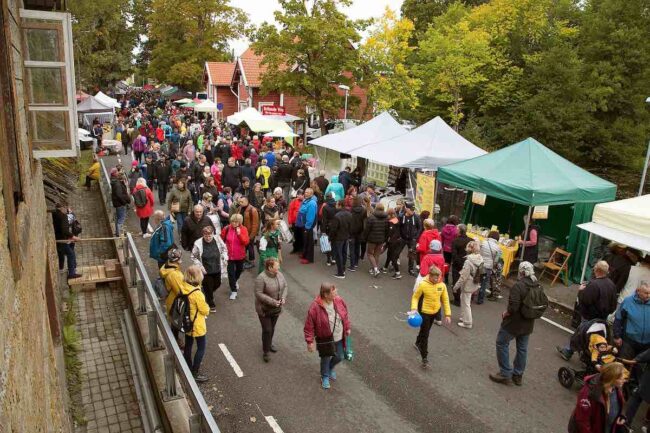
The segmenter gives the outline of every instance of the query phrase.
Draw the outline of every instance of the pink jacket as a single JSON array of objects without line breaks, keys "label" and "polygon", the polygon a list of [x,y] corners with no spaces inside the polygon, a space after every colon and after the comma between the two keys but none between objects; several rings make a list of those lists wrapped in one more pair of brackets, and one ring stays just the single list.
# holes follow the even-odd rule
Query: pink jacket
[{"label": "pink jacket", "polygon": [[229,260],[244,260],[246,257],[246,247],[250,241],[248,232],[245,226],[240,226],[240,233],[238,235],[236,230],[231,227],[231,225],[228,225],[222,229],[221,236],[227,247]]},{"label": "pink jacket", "polygon": [[452,224],[447,224],[442,228],[441,239],[444,252],[452,253],[452,244],[458,235],[458,230],[456,226]]}]

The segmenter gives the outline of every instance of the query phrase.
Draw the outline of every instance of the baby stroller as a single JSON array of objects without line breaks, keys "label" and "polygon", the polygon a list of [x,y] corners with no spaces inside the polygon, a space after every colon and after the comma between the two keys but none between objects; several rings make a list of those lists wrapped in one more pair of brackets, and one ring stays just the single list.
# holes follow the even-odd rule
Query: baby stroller
[{"label": "baby stroller", "polygon": [[557,373],[560,384],[570,390],[576,381],[581,387],[584,383],[584,378],[598,372],[592,362],[589,347],[590,336],[595,333],[599,334],[607,340],[607,330],[608,326],[605,320],[595,319],[585,322],[579,325],[570,340],[570,348],[579,355],[579,359],[586,368],[578,370],[568,367],[561,367]]}]

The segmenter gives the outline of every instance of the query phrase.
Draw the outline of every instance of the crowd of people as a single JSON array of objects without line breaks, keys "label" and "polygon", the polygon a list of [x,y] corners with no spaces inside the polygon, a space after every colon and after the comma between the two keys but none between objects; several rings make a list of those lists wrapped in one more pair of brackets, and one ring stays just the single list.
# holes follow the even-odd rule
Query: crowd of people
[{"label": "crowd of people", "polygon": [[[359,170],[348,167],[329,179],[316,169],[303,144],[257,137],[247,130],[208,119],[200,119],[162,100],[133,97],[124,106],[116,129],[127,153],[132,153],[133,161],[129,171],[119,165],[111,169],[112,201],[116,210],[115,235],[123,233],[127,206],[134,205],[143,238],[150,238],[150,256],[157,261],[167,292],[166,303],[169,314],[178,295],[186,295],[198,325],[180,342],[197,381],[208,379],[198,372],[205,349],[205,317],[216,310],[214,293],[227,277],[231,300],[237,300],[241,273],[251,268],[255,273],[255,307],[262,330],[262,359],[268,363],[276,349],[273,343],[274,328],[287,300],[288,286],[281,269],[284,254],[299,255],[300,264],[308,266],[316,261],[314,245],[318,245],[325,265],[333,268],[333,278],[345,279],[349,272],[358,272],[366,259],[370,277],[402,279],[402,259],[410,276],[415,277],[410,314],[419,314],[423,320],[414,346],[421,355],[423,368],[428,368],[428,340],[431,327],[451,324],[451,302],[461,309],[456,325],[468,331],[475,326],[471,309],[487,300],[496,302],[502,299],[502,262],[498,231],[490,232],[484,241],[473,240],[455,215],[445,219],[440,231],[429,212],[417,213],[413,202],[402,200],[387,210],[380,201],[373,184],[364,181]],[[650,278],[650,259],[631,249],[614,246],[610,255],[595,265],[592,279],[581,286],[577,309],[582,321],[614,319],[614,342],[628,361],[641,363],[650,358]],[[532,220],[523,242],[525,257],[517,263],[517,280],[511,289],[495,344],[499,371],[489,376],[494,383],[522,385],[530,336],[545,296],[535,274],[538,251],[539,228]],[[640,386],[633,393],[624,418],[621,365],[616,357],[602,364],[586,381],[571,422],[578,432],[619,431],[634,418],[639,402],[650,396],[650,376],[638,374]],[[303,331],[308,350],[320,352],[322,385],[326,390],[336,378],[335,366],[345,357],[351,322],[345,301],[338,295],[335,284],[325,282],[309,309]],[[181,267],[182,249],[190,253],[191,265],[183,272]],[[154,189],[166,211],[154,211]],[[572,347],[557,347],[563,358],[570,359]],[[514,364],[510,362],[509,345],[515,339],[516,349]],[[69,249],[63,246],[59,254],[65,257]],[[194,341],[198,349],[192,358]]]}]

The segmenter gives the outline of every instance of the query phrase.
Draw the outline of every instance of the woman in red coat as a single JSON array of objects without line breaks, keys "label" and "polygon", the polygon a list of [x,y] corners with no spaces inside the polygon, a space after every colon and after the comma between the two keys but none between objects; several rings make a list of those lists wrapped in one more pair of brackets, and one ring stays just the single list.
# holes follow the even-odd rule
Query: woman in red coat
[{"label": "woman in red coat", "polygon": [[144,238],[147,234],[147,231],[149,219],[154,211],[154,200],[152,192],[147,186],[146,181],[143,177],[137,178],[136,185],[132,192],[133,198],[134,196],[135,210],[136,214],[140,220],[140,227]]},{"label": "woman in red coat", "polygon": [[[322,283],[319,296],[311,303],[304,326],[304,336],[309,352],[313,352],[318,348],[321,359],[320,366],[322,388],[330,389],[330,380],[336,380],[336,373],[334,368],[343,358],[346,345],[346,338],[350,333],[350,321],[348,315],[348,311],[345,301],[337,295],[336,287],[331,283]],[[329,342],[333,343],[335,348],[333,357],[328,351]]]},{"label": "woman in red coat", "polygon": [[613,362],[602,367],[599,374],[586,377],[585,384],[578,395],[576,407],[569,422],[569,432],[582,433],[622,433],[628,431],[625,427],[626,420],[622,413],[624,402],[623,393],[621,389],[626,379],[626,371],[624,365],[618,362]]},{"label": "woman in red coat", "polygon": [[416,250],[419,254],[419,259],[418,264],[420,264],[422,260],[429,252],[429,246],[432,240],[442,240],[438,231],[435,227],[434,219],[427,219],[423,221],[424,229],[419,239],[416,246]]},{"label": "woman in red coat", "polygon": [[245,226],[242,225],[244,217],[240,214],[233,214],[230,218],[230,224],[224,227],[221,232],[221,237],[227,247],[228,255],[228,263],[227,267],[228,279],[231,292],[230,296],[230,300],[236,300],[239,286],[238,281],[243,270],[244,261],[246,257],[247,247],[250,241],[249,234]]}]

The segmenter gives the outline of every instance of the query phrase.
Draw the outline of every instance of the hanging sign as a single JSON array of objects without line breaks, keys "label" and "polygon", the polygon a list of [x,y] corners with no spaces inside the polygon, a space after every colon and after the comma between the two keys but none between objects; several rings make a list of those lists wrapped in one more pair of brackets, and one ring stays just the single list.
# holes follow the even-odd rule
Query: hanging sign
[{"label": "hanging sign", "polygon": [[426,210],[432,215],[434,214],[435,179],[435,177],[426,175],[421,173],[416,173],[416,179],[417,185],[415,197],[415,203],[416,211],[419,213]]},{"label": "hanging sign", "polygon": [[472,203],[482,206],[484,206],[486,201],[486,194],[474,191],[472,194]]},{"label": "hanging sign", "polygon": [[542,219],[548,219],[548,213],[549,207],[550,206],[547,205],[543,206],[535,206],[532,214],[532,218],[537,220]]},{"label": "hanging sign", "polygon": [[284,106],[272,105],[265,105],[261,107],[262,116],[263,115],[278,115],[282,116],[286,115],[286,111]]}]

